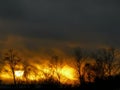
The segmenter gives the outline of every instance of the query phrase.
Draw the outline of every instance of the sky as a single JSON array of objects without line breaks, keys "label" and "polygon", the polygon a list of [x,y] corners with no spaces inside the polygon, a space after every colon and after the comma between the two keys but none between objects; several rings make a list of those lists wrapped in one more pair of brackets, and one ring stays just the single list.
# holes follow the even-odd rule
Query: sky
[{"label": "sky", "polygon": [[120,39],[119,41],[120,35],[120,0],[0,0],[0,47],[3,48],[10,48],[12,47],[19,48],[23,47],[34,51],[43,49],[49,49],[51,48],[56,50],[56,48],[63,49],[68,49],[80,46],[81,47],[92,48],[102,46],[107,46],[120,47]]}]

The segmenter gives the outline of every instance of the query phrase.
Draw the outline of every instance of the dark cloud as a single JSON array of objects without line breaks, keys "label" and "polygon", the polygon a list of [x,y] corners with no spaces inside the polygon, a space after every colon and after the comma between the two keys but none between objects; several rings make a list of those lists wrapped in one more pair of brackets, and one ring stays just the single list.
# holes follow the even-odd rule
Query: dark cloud
[{"label": "dark cloud", "polygon": [[60,43],[65,42],[83,43],[89,45],[104,44],[108,44],[118,46],[120,45],[119,36],[120,30],[119,32],[120,26],[120,11],[119,13],[120,7],[120,1],[118,0],[96,0],[98,1],[92,0],[82,0],[84,1],[78,0],[58,0],[60,1],[52,0],[6,0],[5,0],[0,1],[0,35],[1,39],[10,35],[16,35],[27,38],[33,38],[45,40],[50,43],[51,40],[55,40],[55,41]]}]

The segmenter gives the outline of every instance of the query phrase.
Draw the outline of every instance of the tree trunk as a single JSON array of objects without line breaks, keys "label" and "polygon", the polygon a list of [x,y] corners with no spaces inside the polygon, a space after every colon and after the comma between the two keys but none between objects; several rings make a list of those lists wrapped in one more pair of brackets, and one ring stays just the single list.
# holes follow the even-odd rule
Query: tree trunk
[{"label": "tree trunk", "polygon": [[16,84],[16,82],[14,69],[12,69],[13,78],[14,84],[15,86]]}]

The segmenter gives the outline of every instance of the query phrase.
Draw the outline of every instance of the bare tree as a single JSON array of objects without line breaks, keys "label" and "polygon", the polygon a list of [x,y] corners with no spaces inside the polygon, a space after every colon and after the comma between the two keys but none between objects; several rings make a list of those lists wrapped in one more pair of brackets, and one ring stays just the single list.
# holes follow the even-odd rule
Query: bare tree
[{"label": "bare tree", "polygon": [[[116,59],[117,61],[116,57],[117,57],[119,53],[118,53],[117,49],[116,49],[112,47],[111,46],[108,50],[104,50],[104,52],[105,58],[104,56],[106,65],[105,70],[107,75],[108,73],[108,76],[111,76],[113,71],[114,71],[116,70],[114,69],[118,69],[116,68],[120,66],[120,65],[116,63]],[[113,72],[115,73],[117,72]]]},{"label": "bare tree", "polygon": [[61,64],[58,56],[57,55],[53,55],[55,56],[52,56],[52,61],[53,65],[52,63],[53,67],[53,75],[56,74],[57,75],[57,79],[60,85],[60,83],[61,77],[59,69],[60,65]]},{"label": "bare tree", "polygon": [[97,77],[102,78],[105,76],[105,61],[104,63],[105,60],[103,56],[104,56],[103,51],[103,49],[98,49],[100,50],[95,51],[97,52],[91,53],[91,56],[94,60],[95,58],[96,64],[96,68],[97,70],[96,69]]},{"label": "bare tree", "polygon": [[75,57],[76,68],[78,75],[79,81],[81,84],[84,83],[84,76],[80,73],[82,72],[81,67],[83,60],[83,54],[81,48],[76,48],[74,53]]},{"label": "bare tree", "polygon": [[94,81],[96,77],[96,67],[93,63],[93,65],[89,63],[85,63],[84,68],[84,72],[85,70],[84,75],[85,81],[90,82],[94,82]]},{"label": "bare tree", "polygon": [[10,67],[11,71],[12,71],[13,81],[16,86],[15,72],[16,65],[18,65],[20,63],[21,59],[17,54],[17,51],[16,53],[14,49],[9,49],[4,55],[3,59],[5,60]]},{"label": "bare tree", "polygon": [[99,75],[101,75],[101,77],[105,77],[107,74],[107,76],[111,76],[113,71],[116,71],[120,65],[117,63],[116,62],[116,56],[118,55],[117,50],[111,47],[107,49],[104,48],[99,50],[94,56],[95,59],[98,67]]},{"label": "bare tree", "polygon": [[29,73],[32,73],[33,77],[33,81],[36,81],[35,77],[39,74],[38,73],[39,70],[34,66],[26,63],[25,65],[24,63],[24,73],[23,77],[24,77],[27,84],[30,83],[31,83],[31,81],[29,77],[29,75],[32,75]]},{"label": "bare tree", "polygon": [[120,50],[118,49],[116,49],[114,53],[115,53],[115,59],[113,63],[112,67],[114,67],[112,71],[112,73],[116,74],[120,74]]}]

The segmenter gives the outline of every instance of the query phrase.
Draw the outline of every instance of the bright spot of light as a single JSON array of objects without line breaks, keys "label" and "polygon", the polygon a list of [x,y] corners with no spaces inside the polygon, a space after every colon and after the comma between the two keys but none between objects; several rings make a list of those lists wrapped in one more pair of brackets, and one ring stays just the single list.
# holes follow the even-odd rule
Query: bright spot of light
[{"label": "bright spot of light", "polygon": [[19,70],[15,71],[15,76],[18,77],[22,77],[24,73],[24,71],[22,70]]}]

